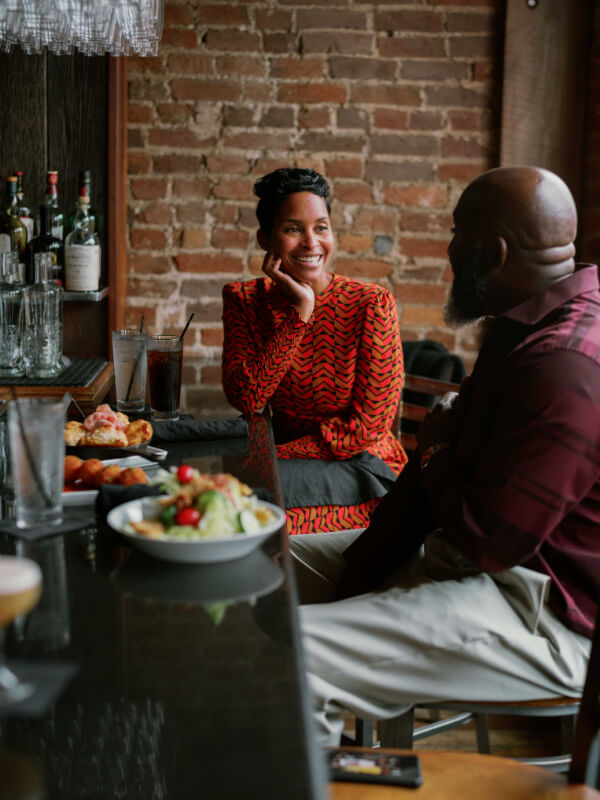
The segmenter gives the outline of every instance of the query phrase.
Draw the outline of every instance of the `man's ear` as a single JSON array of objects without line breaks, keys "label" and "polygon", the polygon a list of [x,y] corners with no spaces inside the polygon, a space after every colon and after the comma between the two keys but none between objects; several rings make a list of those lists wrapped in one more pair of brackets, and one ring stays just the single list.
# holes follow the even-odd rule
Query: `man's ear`
[{"label": "man's ear", "polygon": [[488,260],[489,266],[489,272],[501,272],[504,268],[506,264],[508,255],[508,245],[505,238],[500,235],[496,235],[492,243],[490,256]]},{"label": "man's ear", "polygon": [[259,245],[263,250],[268,251],[270,250],[268,238],[263,229],[258,229],[257,234],[257,241]]}]

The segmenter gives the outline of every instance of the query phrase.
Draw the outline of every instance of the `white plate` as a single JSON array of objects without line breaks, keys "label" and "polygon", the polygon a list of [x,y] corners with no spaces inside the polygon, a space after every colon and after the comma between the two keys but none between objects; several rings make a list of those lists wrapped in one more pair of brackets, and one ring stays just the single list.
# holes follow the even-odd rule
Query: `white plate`
[{"label": "white plate", "polygon": [[[64,507],[72,507],[93,505],[98,494],[98,490],[95,489],[91,490],[77,490],[66,492],[62,492],[62,502]],[[130,457],[102,460],[105,466],[116,464],[120,466],[124,469],[128,468],[139,467],[143,468],[146,473],[150,470],[158,468],[157,464],[149,460],[139,456],[128,456]]]},{"label": "white plate", "polygon": [[127,502],[112,509],[107,516],[107,522],[115,530],[124,535],[143,552],[156,558],[171,562],[186,563],[214,563],[234,560],[248,554],[260,545],[267,537],[280,529],[285,521],[285,513],[279,507],[269,503],[261,503],[273,512],[273,521],[256,533],[239,533],[227,538],[215,538],[191,539],[168,538],[154,539],[134,533],[127,529],[128,523],[141,521],[147,518],[156,518],[160,512],[159,497],[146,497]]}]

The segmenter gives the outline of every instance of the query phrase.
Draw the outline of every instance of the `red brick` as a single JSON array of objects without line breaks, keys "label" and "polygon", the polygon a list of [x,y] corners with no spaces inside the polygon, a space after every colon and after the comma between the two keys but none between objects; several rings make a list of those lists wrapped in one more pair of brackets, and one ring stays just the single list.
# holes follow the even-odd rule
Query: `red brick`
[{"label": "red brick", "polygon": [[439,282],[442,276],[442,268],[438,266],[428,265],[417,265],[409,263],[401,264],[401,277],[403,282],[406,281],[415,280],[433,282]]},{"label": "red brick", "polygon": [[416,304],[437,305],[445,303],[447,293],[447,286],[430,283],[407,283],[405,282],[396,286],[394,290],[394,294],[398,302],[404,304]]},{"label": "red brick", "polygon": [[434,165],[429,161],[405,161],[407,160],[393,162],[368,160],[365,171],[365,179],[368,181],[381,181],[386,184],[397,182],[431,182],[434,178]]},{"label": "red brick", "polygon": [[125,327],[134,328],[139,326],[142,315],[143,316],[147,325],[152,327],[156,322],[156,309],[146,305],[144,306],[128,306],[125,310]]},{"label": "red brick", "polygon": [[428,5],[436,5],[443,6],[447,5],[473,7],[494,6],[494,7],[498,5],[498,0],[427,0]]},{"label": "red brick", "polygon": [[[224,224],[232,224],[236,222],[238,217],[238,208],[237,204],[221,203],[212,207],[211,213],[215,221]],[[256,224],[254,220],[252,224]]]},{"label": "red brick", "polygon": [[255,123],[254,107],[246,106],[234,105],[236,106],[226,106],[223,111],[223,124],[227,126],[236,127],[252,127]]},{"label": "red brick", "polygon": [[387,37],[377,37],[377,47],[380,55],[387,58],[403,58],[407,57],[428,58],[444,58],[446,55],[444,47],[444,39],[440,37],[421,37],[407,36],[399,35],[401,36],[391,38]]},{"label": "red brick", "polygon": [[201,344],[207,347],[222,347],[224,336],[222,328],[204,328],[201,332]]},{"label": "red brick", "polygon": [[207,244],[208,238],[206,230],[202,228],[186,228],[182,231],[181,240],[181,245],[182,249],[197,249],[204,248]]},{"label": "red brick", "polygon": [[159,101],[168,99],[168,91],[167,87],[162,81],[158,82],[156,79],[152,81],[146,78],[141,78],[128,81],[128,97],[138,102],[143,101]]},{"label": "red brick", "polygon": [[297,46],[296,35],[289,33],[263,33],[263,53],[293,53],[297,52]]},{"label": "red brick", "polygon": [[288,107],[274,106],[266,109],[261,117],[260,122],[260,127],[268,127],[295,128],[295,120],[293,107]]},{"label": "red brick", "polygon": [[458,32],[465,33],[488,33],[494,30],[499,18],[495,10],[485,9],[478,12],[446,13],[446,27],[449,32],[454,33]]},{"label": "red brick", "polygon": [[202,166],[201,158],[197,156],[185,155],[172,155],[155,156],[153,159],[154,169],[155,173],[194,173],[200,171]]},{"label": "red brick", "polygon": [[447,331],[441,331],[437,330],[429,330],[424,333],[424,338],[433,339],[446,347],[451,352],[455,350],[456,344],[456,335]]},{"label": "red brick", "polygon": [[406,129],[407,123],[407,112],[389,108],[382,108],[378,109],[375,109],[374,122],[375,127],[380,128],[394,129],[398,130],[402,129]]},{"label": "red brick", "polygon": [[409,211],[403,211],[401,217],[401,229],[405,232],[445,233],[450,237],[450,232],[453,225],[452,215],[448,213],[425,212]]},{"label": "red brick", "polygon": [[176,178],[173,182],[172,189],[174,197],[184,199],[190,199],[202,197],[208,197],[210,193],[210,184],[207,180],[198,178],[192,179],[184,179]]},{"label": "red brick", "polygon": [[439,140],[433,136],[421,134],[422,135],[375,135],[370,137],[371,151],[374,154],[392,155],[413,156],[437,156],[439,149]]},{"label": "red brick", "polygon": [[461,87],[443,86],[430,86],[423,89],[426,100],[426,104],[430,106],[441,107],[469,108],[478,107],[480,108],[489,106],[490,101],[487,95],[474,90]]},{"label": "red brick", "polygon": [[177,29],[165,27],[161,39],[161,46],[170,46],[188,49],[194,49],[197,45],[197,38],[196,31],[192,29]]},{"label": "red brick", "polygon": [[425,11],[415,11],[408,10],[404,11],[388,11],[375,14],[375,29],[379,31],[391,31],[438,33],[443,31],[443,18],[441,14],[435,12]]},{"label": "red brick", "polygon": [[140,211],[136,222],[140,223],[154,225],[170,225],[172,218],[172,206],[165,204],[155,204],[157,203],[148,205]]},{"label": "red brick", "polygon": [[284,84],[279,87],[277,98],[280,102],[299,103],[342,103],[346,102],[346,89],[342,86],[338,84],[329,84],[321,82],[316,84]]},{"label": "red brick", "polygon": [[218,57],[216,61],[217,74],[221,76],[225,75],[237,77],[244,76],[264,77],[267,73],[267,69],[264,58],[260,58],[249,56],[240,56],[226,55],[228,56]]},{"label": "red brick", "polygon": [[354,253],[362,253],[371,249],[373,242],[372,236],[367,235],[361,236],[349,234],[341,234],[338,238],[338,250],[343,252]]},{"label": "red brick", "polygon": [[441,141],[442,153],[442,158],[463,158],[468,159],[485,157],[489,152],[489,148],[476,139],[463,137],[461,138],[454,138],[446,137]]},{"label": "red brick", "polygon": [[381,59],[353,57],[343,57],[339,56],[330,58],[329,62],[329,66],[331,77],[336,78],[345,78],[355,80],[377,80],[390,81],[395,79],[397,75],[397,66],[394,61]]},{"label": "red brick", "polygon": [[227,29],[229,30],[209,30],[202,41],[208,50],[246,52],[256,52],[260,51],[260,37],[258,33],[254,33],[237,30]]},{"label": "red brick", "polygon": [[207,365],[201,368],[201,379],[203,384],[221,386],[222,381],[221,366],[219,365]]},{"label": "red brick", "polygon": [[150,145],[173,148],[192,148],[197,147],[199,143],[196,134],[189,130],[184,128],[178,129],[153,128],[148,131],[148,144]]},{"label": "red brick", "polygon": [[481,112],[476,111],[458,110],[449,110],[447,113],[448,119],[452,128],[456,130],[477,130],[480,128]]},{"label": "red brick", "polygon": [[170,53],[167,59],[168,72],[170,72],[199,75],[203,75],[210,74],[212,70],[212,57],[206,55],[181,53]]},{"label": "red brick", "polygon": [[182,279],[181,288],[181,296],[195,300],[199,299],[200,302],[207,301],[215,301],[220,302],[223,288],[223,280],[217,276],[213,278],[200,276],[201,277],[187,276]]},{"label": "red brick", "polygon": [[322,78],[325,73],[325,63],[324,59],[310,58],[273,58],[271,62],[270,74],[272,78],[281,79],[299,79]]},{"label": "red brick", "polygon": [[289,148],[289,136],[286,134],[255,132],[234,133],[226,130],[224,139],[227,147],[239,149],[246,151],[251,150],[267,151],[271,150],[278,151],[287,152]]},{"label": "red brick", "polygon": [[298,113],[298,123],[300,128],[325,128],[329,126],[331,122],[331,111],[327,108],[310,108],[306,109],[300,109]]},{"label": "red brick", "polygon": [[444,127],[444,123],[442,113],[439,111],[434,111],[416,110],[410,112],[408,127],[409,130],[439,130]]},{"label": "red brick", "polygon": [[290,166],[289,160],[284,157],[274,158],[264,157],[266,158],[259,158],[251,171],[251,174],[257,176],[262,176],[268,174],[276,169]]},{"label": "red brick", "polygon": [[127,117],[128,123],[137,123],[146,124],[152,122],[154,118],[154,110],[152,106],[148,105],[138,105],[129,103],[127,109]]},{"label": "red brick", "polygon": [[129,174],[146,174],[150,172],[152,163],[150,156],[144,153],[129,153],[127,157],[127,169]]},{"label": "red brick", "polygon": [[146,301],[152,298],[160,298],[167,299],[171,298],[177,294],[178,286],[177,282],[173,280],[169,280],[164,277],[157,281],[155,277],[143,277],[135,278],[128,275],[127,284],[127,297],[142,297]]},{"label": "red brick", "polygon": [[373,202],[372,188],[368,184],[360,182],[336,182],[335,187],[335,196],[338,201],[345,203],[359,203],[368,204]]},{"label": "red brick", "polygon": [[415,257],[442,258],[447,258],[447,254],[448,240],[438,240],[414,238],[407,237],[402,239],[401,244],[401,250],[403,254],[409,257]]},{"label": "red brick", "polygon": [[244,85],[244,90],[243,99],[245,102],[256,103],[269,103],[274,101],[275,89],[274,85],[270,82],[266,81],[253,81],[247,80]]},{"label": "red brick", "polygon": [[400,319],[402,326],[406,325],[425,326],[423,325],[434,326],[440,326],[444,324],[443,313],[443,307],[437,308],[421,305],[400,305]]},{"label": "red brick", "polygon": [[307,150],[311,152],[361,152],[364,146],[364,136],[352,135],[341,135],[338,133],[328,133],[316,131],[306,131],[301,134],[299,144],[300,149]]},{"label": "red brick", "polygon": [[287,31],[291,30],[292,22],[292,11],[287,11],[255,8],[255,22],[257,30],[266,31]]},{"label": "red brick", "polygon": [[335,266],[336,272],[348,276],[358,277],[365,280],[372,278],[388,277],[391,273],[392,265],[386,262],[373,259],[366,259],[362,258],[358,259],[338,257],[335,262]]},{"label": "red brick", "polygon": [[249,235],[248,231],[237,229],[215,228],[212,233],[211,244],[216,248],[225,250],[232,249],[245,249],[249,241]]},{"label": "red brick", "polygon": [[163,231],[144,228],[135,228],[130,230],[130,240],[132,248],[140,249],[159,250],[166,248],[166,236]]},{"label": "red brick", "polygon": [[468,80],[471,75],[470,65],[465,62],[451,62],[447,59],[438,61],[428,60],[403,60],[400,69],[401,80],[434,81],[440,82]]},{"label": "red brick", "polygon": [[254,181],[250,180],[232,179],[223,179],[213,187],[213,195],[219,198],[231,200],[246,200],[252,197],[252,189]]},{"label": "red brick", "polygon": [[144,147],[144,130],[137,128],[129,128],[127,132],[127,144],[128,150],[136,149],[140,149]]},{"label": "red brick", "polygon": [[140,74],[158,74],[164,71],[164,60],[162,56],[152,57],[130,56],[127,59],[127,75]]},{"label": "red brick", "polygon": [[249,164],[246,158],[238,156],[216,154],[212,153],[207,155],[206,162],[208,171],[214,173],[247,174],[249,169]]},{"label": "red brick", "polygon": [[175,261],[177,269],[182,272],[203,273],[241,273],[243,268],[243,263],[242,259],[225,254],[189,254],[181,253],[176,256]]},{"label": "red brick", "polygon": [[170,258],[166,256],[152,256],[144,254],[133,253],[128,255],[127,264],[130,271],[137,274],[163,274],[170,271],[172,267],[172,262]]},{"label": "red brick", "polygon": [[473,64],[472,71],[473,71],[472,80],[478,82],[485,82],[483,81],[494,79],[497,71],[497,65],[492,62],[477,62]]},{"label": "red brick", "polygon": [[194,21],[192,11],[189,6],[181,4],[174,4],[166,3],[164,10],[164,22],[166,26],[178,26],[191,25]]},{"label": "red brick", "polygon": [[301,31],[312,29],[321,29],[334,28],[364,30],[367,28],[367,18],[365,13],[356,11],[342,10],[324,10],[313,8],[308,9],[302,8],[297,9],[297,29]]},{"label": "red brick", "polygon": [[191,79],[174,79],[170,81],[170,85],[173,95],[176,100],[212,101],[236,101],[240,99],[241,95],[241,88],[239,84],[233,81],[215,80],[199,80]]},{"label": "red brick", "polygon": [[357,178],[362,177],[363,169],[363,163],[361,158],[340,158],[334,159],[326,160],[326,164],[327,176],[333,178]]},{"label": "red brick", "polygon": [[152,200],[164,198],[166,196],[168,187],[167,181],[163,179],[150,178],[146,179],[132,179],[130,184],[132,196],[137,199],[144,200]]},{"label": "red brick", "polygon": [[493,58],[495,49],[497,45],[497,41],[494,36],[471,36],[449,37],[450,54],[451,58],[467,58],[471,60],[475,58]]},{"label": "red brick", "polygon": [[367,55],[374,53],[374,35],[370,33],[358,33],[343,31],[303,33],[301,38],[302,44],[302,53],[309,53],[315,52],[324,53],[338,53],[352,55],[362,54]]},{"label": "red brick", "polygon": [[354,229],[360,232],[365,231],[371,233],[395,233],[398,223],[398,216],[396,212],[389,212],[367,209],[361,209],[354,218]]},{"label": "red brick", "polygon": [[455,180],[461,182],[468,183],[487,169],[492,167],[480,162],[479,163],[445,164],[439,166],[438,173],[438,177],[440,181]]},{"label": "red brick", "polygon": [[352,86],[351,93],[351,102],[356,103],[367,103],[396,106],[419,106],[421,101],[418,89],[406,88],[395,86],[373,85],[365,85],[357,84]]},{"label": "red brick", "polygon": [[163,104],[157,104],[156,108],[159,116],[162,121],[167,123],[178,124],[189,122],[193,114],[191,107],[182,103],[165,103]]},{"label": "red brick", "polygon": [[192,223],[204,223],[206,218],[206,205],[201,202],[188,202],[183,205],[177,207],[177,218],[178,222],[183,224]]},{"label": "red brick", "polygon": [[248,12],[246,8],[240,7],[240,3],[224,4],[206,4],[203,2],[200,7],[201,24],[206,25],[229,25],[233,26],[246,25],[249,23]]},{"label": "red brick", "polygon": [[393,205],[399,205],[425,207],[441,208],[446,206],[448,202],[448,194],[445,187],[438,185],[430,185],[426,186],[391,186],[386,189],[384,193],[384,202]]}]

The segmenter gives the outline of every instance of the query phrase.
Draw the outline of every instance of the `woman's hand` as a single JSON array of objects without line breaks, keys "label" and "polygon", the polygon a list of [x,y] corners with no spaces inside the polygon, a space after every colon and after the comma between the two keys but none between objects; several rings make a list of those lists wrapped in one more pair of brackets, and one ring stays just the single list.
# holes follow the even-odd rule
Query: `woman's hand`
[{"label": "woman's hand", "polygon": [[312,287],[309,283],[296,280],[282,269],[282,261],[280,257],[269,251],[266,254],[263,261],[262,271],[277,284],[292,302],[300,317],[304,322],[308,322],[314,310],[315,298],[315,294]]}]

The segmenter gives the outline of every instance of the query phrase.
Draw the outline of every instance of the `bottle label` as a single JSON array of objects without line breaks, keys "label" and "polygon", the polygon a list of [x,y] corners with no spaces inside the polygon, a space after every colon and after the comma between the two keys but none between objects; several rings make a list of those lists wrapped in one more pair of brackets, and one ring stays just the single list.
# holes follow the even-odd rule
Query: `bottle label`
[{"label": "bottle label", "polygon": [[64,227],[62,223],[53,223],[51,227],[51,232],[52,236],[61,240],[62,242],[63,237]]},{"label": "bottle label", "polygon": [[99,289],[100,277],[100,253],[101,249],[99,245],[66,245],[65,250],[65,287],[67,291],[94,291]]},{"label": "bottle label", "polygon": [[34,221],[32,217],[24,216],[19,216],[20,221],[24,224],[27,230],[27,241],[29,241],[33,238],[34,234]]}]

